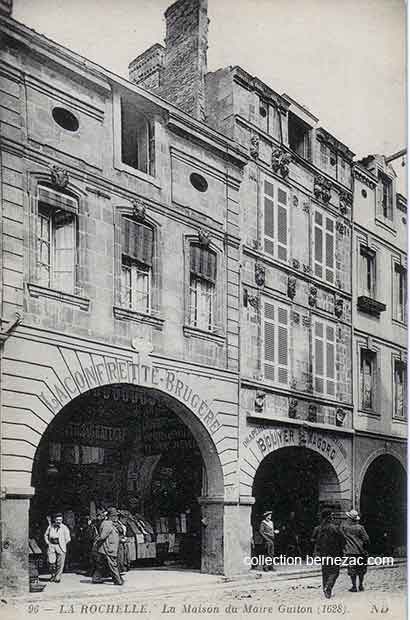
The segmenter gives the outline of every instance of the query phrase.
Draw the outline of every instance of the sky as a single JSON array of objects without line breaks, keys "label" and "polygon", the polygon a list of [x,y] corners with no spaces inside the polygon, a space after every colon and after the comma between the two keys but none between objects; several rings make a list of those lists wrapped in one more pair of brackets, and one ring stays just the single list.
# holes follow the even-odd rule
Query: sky
[{"label": "sky", "polygon": [[[320,124],[349,147],[359,158],[370,153],[392,154],[406,145],[405,92],[405,0],[208,0],[209,26],[208,71],[229,65],[239,65],[253,75],[257,76],[279,93],[285,92],[320,118]],[[14,18],[59,43],[126,78],[128,63],[153,43],[163,43],[165,32],[164,12],[172,0],[53,0],[14,0]],[[404,170],[398,161],[394,168],[404,179]]]}]

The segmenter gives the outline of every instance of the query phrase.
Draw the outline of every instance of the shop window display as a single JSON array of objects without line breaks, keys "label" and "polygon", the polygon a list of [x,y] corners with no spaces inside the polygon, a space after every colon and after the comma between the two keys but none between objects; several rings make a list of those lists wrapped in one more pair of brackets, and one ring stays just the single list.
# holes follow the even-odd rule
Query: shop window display
[{"label": "shop window display", "polygon": [[32,482],[36,491],[31,503],[30,518],[30,536],[41,548],[48,517],[56,510],[63,512],[65,522],[72,533],[72,542],[66,565],[68,571],[89,570],[91,540],[97,509],[115,506],[119,511],[119,519],[123,533],[122,555],[125,569],[144,564],[176,564],[199,568],[201,543],[201,513],[197,498],[201,495],[203,466],[201,454],[192,433],[176,414],[167,407],[155,393],[132,386],[113,386],[92,391],[75,399],[51,423],[37,450]]}]

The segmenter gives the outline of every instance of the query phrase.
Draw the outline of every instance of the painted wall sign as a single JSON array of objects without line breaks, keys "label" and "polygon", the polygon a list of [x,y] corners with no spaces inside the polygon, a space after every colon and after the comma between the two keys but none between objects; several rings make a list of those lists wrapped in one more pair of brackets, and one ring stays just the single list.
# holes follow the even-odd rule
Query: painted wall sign
[{"label": "painted wall sign", "polygon": [[271,452],[278,449],[289,446],[300,446],[312,449],[326,457],[331,463],[346,459],[346,451],[340,441],[327,434],[320,433],[310,428],[290,427],[255,427],[247,436],[242,443],[245,448],[251,448],[262,459]]},{"label": "painted wall sign", "polygon": [[187,375],[171,369],[151,364],[150,359],[140,357],[136,363],[123,359],[100,357],[103,361],[93,362],[88,366],[82,366],[80,371],[78,368],[69,368],[69,373],[61,377],[59,382],[55,382],[49,386],[51,396],[42,391],[40,397],[49,409],[55,413],[75,397],[86,391],[109,384],[118,384],[123,383],[159,389],[178,399],[182,402],[200,418],[212,435],[220,428],[221,424],[216,415],[203,398],[187,382]]}]

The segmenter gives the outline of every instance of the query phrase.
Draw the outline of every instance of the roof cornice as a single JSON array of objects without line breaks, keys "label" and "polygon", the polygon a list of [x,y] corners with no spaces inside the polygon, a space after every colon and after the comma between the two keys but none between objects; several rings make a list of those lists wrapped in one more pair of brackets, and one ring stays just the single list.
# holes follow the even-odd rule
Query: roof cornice
[{"label": "roof cornice", "polygon": [[106,96],[112,92],[113,88],[123,88],[149,102],[160,111],[168,113],[171,125],[178,125],[179,130],[184,132],[186,137],[192,136],[197,142],[203,133],[202,141],[206,143],[226,159],[230,159],[233,164],[243,167],[248,159],[245,149],[237,145],[234,141],[207,125],[190,116],[157,95],[139,86],[53,41],[11,18],[0,16],[0,35],[8,37],[26,48],[29,52],[45,57],[86,81]]}]

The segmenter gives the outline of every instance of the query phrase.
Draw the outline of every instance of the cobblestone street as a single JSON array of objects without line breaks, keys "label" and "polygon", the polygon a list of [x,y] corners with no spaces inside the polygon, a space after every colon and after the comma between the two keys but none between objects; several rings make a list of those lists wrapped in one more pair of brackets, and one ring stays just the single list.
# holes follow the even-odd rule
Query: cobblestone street
[{"label": "cobblestone street", "polygon": [[294,618],[326,616],[364,619],[379,617],[399,619],[406,617],[406,565],[394,568],[369,570],[365,583],[365,593],[349,593],[350,581],[344,570],[339,577],[331,600],[325,599],[322,594],[319,576],[278,580],[272,574],[272,581],[220,583],[213,586],[207,585],[194,591],[177,594],[168,593],[158,596],[139,592],[134,596],[129,592],[115,591],[112,596],[71,598],[31,603],[26,601],[15,608],[2,603],[2,611],[7,610],[7,618],[21,620],[32,617],[40,620],[62,616],[75,619],[89,617],[101,618],[110,616],[135,617],[140,619],[173,618],[214,617],[218,618],[247,617],[289,617]]}]

